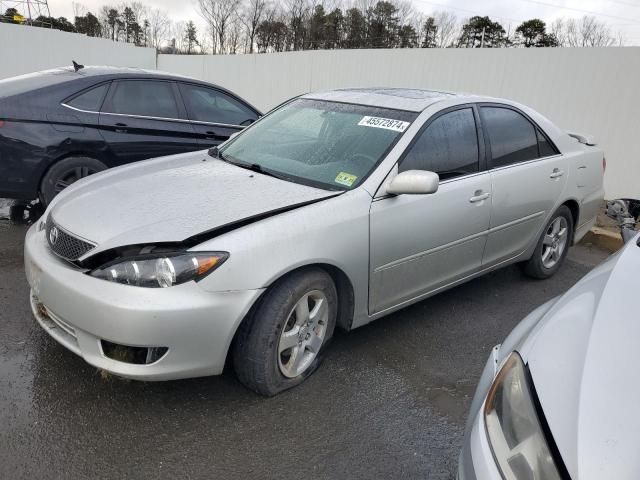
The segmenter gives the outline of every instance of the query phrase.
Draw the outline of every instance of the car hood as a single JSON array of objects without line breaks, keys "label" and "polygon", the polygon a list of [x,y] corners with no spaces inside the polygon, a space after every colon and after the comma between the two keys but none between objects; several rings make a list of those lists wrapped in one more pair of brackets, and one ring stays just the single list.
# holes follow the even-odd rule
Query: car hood
[{"label": "car hood", "polygon": [[521,352],[528,364],[541,406],[555,441],[571,477],[577,480],[600,480],[604,478],[633,479],[640,477],[640,458],[637,454],[637,436],[640,431],[640,388],[637,381],[637,369],[640,364],[640,323],[637,300],[640,266],[640,249],[635,238],[622,251],[586,276],[568,292],[546,313],[537,329],[523,346]]},{"label": "car hood", "polygon": [[208,156],[206,150],[141,162],[110,170],[87,178],[70,187],[55,198],[48,211],[54,223],[71,233],[97,244],[91,254],[119,246],[144,243],[177,242],[214,229],[332,196],[337,193],[285,181],[235,166]]}]

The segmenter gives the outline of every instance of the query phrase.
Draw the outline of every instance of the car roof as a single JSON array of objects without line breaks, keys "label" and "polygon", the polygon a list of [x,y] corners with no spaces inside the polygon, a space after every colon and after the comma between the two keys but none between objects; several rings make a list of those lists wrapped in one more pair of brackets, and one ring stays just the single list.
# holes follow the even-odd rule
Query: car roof
[{"label": "car roof", "polygon": [[301,96],[305,98],[338,102],[347,103],[417,112],[421,112],[431,105],[444,100],[453,99],[460,100],[461,104],[465,101],[475,102],[484,101],[497,101],[493,98],[445,91],[410,88],[396,88],[383,87],[379,88],[354,88],[330,90],[311,93]]},{"label": "car roof", "polygon": [[110,76],[118,76],[122,75],[127,76],[134,76],[173,78],[201,82],[197,80],[186,76],[156,70],[131,67],[94,66],[85,66],[77,71],[71,66],[52,70],[49,72],[53,72],[57,71],[85,77]]}]

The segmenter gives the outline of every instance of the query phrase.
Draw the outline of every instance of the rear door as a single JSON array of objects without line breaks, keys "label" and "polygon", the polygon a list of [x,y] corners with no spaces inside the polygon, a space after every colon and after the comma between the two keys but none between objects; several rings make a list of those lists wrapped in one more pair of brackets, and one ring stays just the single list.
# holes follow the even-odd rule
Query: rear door
[{"label": "rear door", "polygon": [[100,124],[105,140],[118,163],[122,164],[145,159],[191,151],[200,148],[193,127],[186,118],[186,113],[182,104],[178,100],[176,83],[171,81],[144,79],[115,80],[112,84],[100,114]]},{"label": "rear door", "polygon": [[255,121],[259,116],[257,112],[240,100],[218,89],[179,81],[179,89],[186,108],[188,117],[191,121],[199,142],[203,148],[217,145],[226,140],[233,134],[238,132]]},{"label": "rear door", "polygon": [[493,189],[492,211],[490,229],[482,265],[489,266],[506,261],[522,253],[537,239],[546,219],[559,200],[567,179],[567,161],[533,121],[522,112],[514,107],[500,104],[482,104],[480,109],[489,155],[489,164]]},{"label": "rear door", "polygon": [[436,290],[476,272],[480,269],[491,212],[491,182],[489,173],[485,171],[484,143],[477,130],[477,110],[472,106],[466,105],[436,114],[416,137],[398,164],[398,171],[413,170],[432,170],[441,176],[438,192],[428,195],[404,195],[376,198],[372,204],[370,215],[370,313],[378,313]]}]

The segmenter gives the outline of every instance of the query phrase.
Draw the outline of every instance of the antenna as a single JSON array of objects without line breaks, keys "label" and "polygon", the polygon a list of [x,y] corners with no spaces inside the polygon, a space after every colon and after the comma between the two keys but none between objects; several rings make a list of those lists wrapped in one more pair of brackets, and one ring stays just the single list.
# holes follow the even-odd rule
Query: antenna
[{"label": "antenna", "polygon": [[[11,22],[32,25],[52,27],[50,20],[51,16],[48,4],[48,0],[0,0],[0,17],[5,18]],[[14,9],[14,14],[11,19],[6,17],[7,10]],[[48,19],[43,21],[36,21],[40,16]]]}]

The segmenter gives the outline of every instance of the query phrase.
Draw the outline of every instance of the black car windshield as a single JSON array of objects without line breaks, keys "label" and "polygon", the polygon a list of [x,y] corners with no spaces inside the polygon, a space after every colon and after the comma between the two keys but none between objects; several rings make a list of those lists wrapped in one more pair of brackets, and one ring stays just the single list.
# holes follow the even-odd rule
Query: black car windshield
[{"label": "black car windshield", "polygon": [[269,115],[220,150],[220,156],[227,161],[242,165],[292,181],[327,189],[346,190],[354,188],[366,178],[400,137],[417,115],[412,112],[308,99],[299,99],[285,105]]}]

